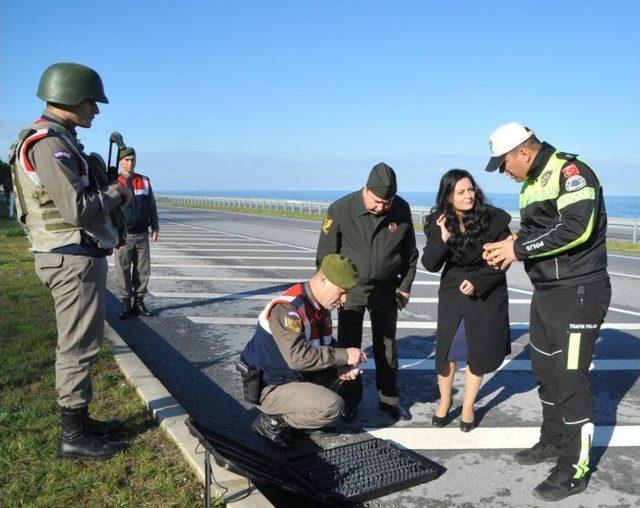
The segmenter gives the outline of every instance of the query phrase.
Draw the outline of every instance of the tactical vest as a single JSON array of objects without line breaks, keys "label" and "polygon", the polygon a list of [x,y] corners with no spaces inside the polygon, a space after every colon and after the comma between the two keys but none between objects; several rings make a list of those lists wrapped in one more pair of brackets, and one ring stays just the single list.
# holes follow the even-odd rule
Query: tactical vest
[{"label": "tactical vest", "polygon": [[302,379],[301,374],[288,366],[277,345],[271,332],[269,324],[269,317],[274,305],[286,303],[294,307],[295,311],[302,320],[306,340],[310,347],[328,346],[332,344],[332,332],[331,315],[327,309],[317,310],[307,296],[304,284],[299,283],[289,288],[286,292],[272,300],[260,314],[254,335],[245,348],[241,355],[244,362],[253,367],[258,368],[263,371],[263,381],[269,385],[278,385]]},{"label": "tactical vest", "polygon": [[[80,180],[84,189],[90,185],[90,173],[92,169],[75,137],[61,125],[55,122],[39,119],[20,133],[18,140],[9,150],[9,161],[12,167],[13,182],[17,197],[16,205],[20,222],[26,229],[33,251],[40,252],[47,252],[63,246],[82,244],[81,230],[99,248],[109,250],[116,246],[119,240],[118,230],[108,215],[98,218],[89,225],[81,227],[66,222],[40,179],[35,167],[30,162],[28,154],[34,144],[48,136],[55,136],[61,139],[77,162]],[[97,167],[92,173],[98,173]]]}]

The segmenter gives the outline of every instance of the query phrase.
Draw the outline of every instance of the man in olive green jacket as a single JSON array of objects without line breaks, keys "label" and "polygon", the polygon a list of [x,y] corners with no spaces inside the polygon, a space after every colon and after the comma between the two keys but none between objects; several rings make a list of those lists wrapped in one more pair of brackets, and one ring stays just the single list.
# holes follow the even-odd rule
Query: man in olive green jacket
[{"label": "man in olive green jacket", "polygon": [[[378,163],[371,171],[365,187],[343,197],[331,204],[322,226],[317,249],[317,265],[328,254],[339,253],[351,259],[356,265],[360,278],[359,285],[351,291],[349,300],[338,314],[338,342],[340,347],[361,347],[364,313],[368,309],[371,319],[373,349],[376,368],[376,383],[380,408],[396,420],[410,420],[412,415],[400,405],[397,378],[398,364],[395,339],[396,335],[397,313],[407,305],[416,271],[418,255],[411,213],[408,203],[397,194],[397,183],[395,171],[385,163]],[[357,414],[357,407],[362,399],[362,380],[358,379],[344,384],[341,393],[346,403],[341,417],[347,422],[353,421]]]}]

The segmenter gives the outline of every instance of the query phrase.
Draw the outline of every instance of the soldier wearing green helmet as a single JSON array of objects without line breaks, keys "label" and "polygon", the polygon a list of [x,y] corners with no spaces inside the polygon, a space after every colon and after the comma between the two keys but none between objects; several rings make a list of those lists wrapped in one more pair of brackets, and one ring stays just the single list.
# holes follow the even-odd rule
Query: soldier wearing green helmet
[{"label": "soldier wearing green helmet", "polygon": [[119,183],[108,185],[103,158],[96,154],[87,155],[76,134],[76,127],[90,128],[94,118],[100,112],[96,102],[108,103],[100,76],[91,68],[76,63],[57,63],[44,70],[36,95],[46,102],[46,109],[38,119],[22,131],[8,153],[17,199],[18,219],[25,229],[35,256],[35,267],[38,277],[51,292],[54,301],[58,333],[55,368],[57,400],[61,413],[62,434],[58,449],[58,456],[101,459],[108,458],[124,448],[124,444],[112,436],[122,426],[118,420],[100,421],[88,417],[88,406],[92,399],[90,372],[103,341],[107,266],[106,256],[124,239],[124,225],[119,207],[132,197],[127,187]]},{"label": "soldier wearing green helmet", "polygon": [[41,78],[37,93],[37,97],[48,103],[70,106],[77,106],[86,100],[103,103],[109,103],[104,91],[102,80],[95,70],[80,64],[63,62],[51,65],[44,72]]}]

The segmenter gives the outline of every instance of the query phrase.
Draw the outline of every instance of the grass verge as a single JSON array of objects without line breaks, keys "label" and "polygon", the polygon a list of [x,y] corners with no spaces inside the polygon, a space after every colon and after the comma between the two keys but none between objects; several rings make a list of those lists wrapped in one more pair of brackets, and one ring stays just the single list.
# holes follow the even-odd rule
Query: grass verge
[{"label": "grass verge", "polygon": [[[166,200],[159,200],[159,203],[173,206],[177,206],[200,209],[207,209],[225,211],[249,213],[259,215],[265,215],[290,218],[320,221],[324,219],[323,215],[313,213],[284,211],[258,210],[258,209],[238,207],[227,207],[208,205],[194,205],[177,203]],[[631,253],[640,255],[640,243],[634,244],[628,241],[612,240],[607,240],[607,247],[609,251]],[[415,223],[416,230],[421,231],[423,225]]]},{"label": "grass verge", "polygon": [[56,456],[59,433],[59,418],[54,389],[54,351],[56,340],[55,318],[51,296],[35,275],[32,256],[28,253],[28,242],[14,220],[6,218],[6,209],[3,205],[0,221],[0,356],[3,365],[0,371],[0,506],[57,506],[122,507],[161,506],[166,507],[199,506],[202,502],[202,487],[176,447],[156,424],[152,416],[143,405],[132,387],[126,383],[109,351],[102,352],[94,370],[94,401],[91,407],[92,415],[99,418],[117,417],[125,421],[126,429],[122,436],[129,445],[125,451],[106,461],[59,460]]},{"label": "grass verge", "polygon": [[615,252],[622,252],[636,254],[640,255],[640,243],[633,243],[625,241],[613,240],[607,240],[607,247],[608,251]]}]

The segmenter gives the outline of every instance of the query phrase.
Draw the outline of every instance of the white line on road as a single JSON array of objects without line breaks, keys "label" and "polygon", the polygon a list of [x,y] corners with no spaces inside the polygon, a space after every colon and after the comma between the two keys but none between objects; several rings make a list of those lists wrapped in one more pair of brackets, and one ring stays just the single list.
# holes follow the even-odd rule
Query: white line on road
[{"label": "white line on road", "polygon": [[640,256],[621,255],[617,254],[609,254],[608,252],[608,257],[613,257],[625,259],[629,259],[633,260],[640,261]]},{"label": "white line on road", "polygon": [[182,298],[191,299],[220,299],[243,300],[247,299],[252,300],[270,300],[279,294],[278,292],[257,294],[229,293],[218,293],[196,292],[191,292],[187,293],[183,292],[165,292],[151,291],[152,296],[159,298],[174,298],[178,299]]},{"label": "white line on road", "polygon": [[[484,427],[480,426],[469,433],[462,433],[458,428],[425,428],[407,427],[366,428],[365,430],[375,437],[392,441],[406,448],[414,450],[514,449],[520,449],[529,448],[538,441],[540,434],[540,427]],[[620,426],[596,426],[592,446],[622,447],[629,446],[640,446],[640,426],[636,425]]]},{"label": "white line on road", "polygon": [[180,258],[199,259],[217,259],[250,260],[288,260],[309,261],[313,261],[315,266],[315,257],[297,257],[291,256],[287,257],[283,256],[214,256],[192,255],[157,255],[153,254],[152,259],[161,258],[175,258],[182,259]]},{"label": "white line on road", "polygon": [[272,259],[280,261],[312,261],[315,263],[316,258],[311,258],[299,256],[227,256],[202,256],[198,255],[194,256],[190,256],[187,254],[152,254],[152,258],[156,258],[179,259],[183,258],[196,259]]},{"label": "white line on road", "polygon": [[229,236],[225,236],[197,235],[188,236],[182,235],[163,235],[159,237],[159,241],[171,241],[169,242],[178,241],[209,241],[213,242],[220,241],[231,241],[243,243],[247,242],[256,241],[249,239],[234,238]]},{"label": "white line on road", "polygon": [[251,278],[229,277],[194,276],[159,275],[153,275],[152,273],[151,280],[180,280],[203,281],[221,281],[244,282],[276,283],[281,284],[285,284],[303,282],[303,279],[299,278],[292,278],[288,279],[284,278]]},{"label": "white line on road", "polygon": [[609,271],[608,273],[611,275],[621,277],[625,277],[629,278],[640,279],[640,276],[637,275],[625,274],[617,272],[613,272]]},{"label": "white line on road", "polygon": [[[230,325],[256,325],[256,318],[232,317],[189,316],[188,316],[186,317],[194,323],[201,324]],[[437,327],[437,322],[433,321],[397,321],[397,328],[404,329],[420,329],[435,330]],[[600,329],[628,330],[640,330],[640,323],[605,323]],[[529,330],[529,322],[512,322],[510,326],[512,330]],[[371,321],[365,320],[363,325],[366,329],[371,327]]]},{"label": "white line on road", "polygon": [[[298,278],[299,279],[275,278],[248,278],[226,277],[200,276],[164,275],[155,275],[151,274],[151,279],[172,280],[178,280],[221,281],[257,282],[272,282],[291,283],[304,282],[304,279]],[[413,285],[438,285],[438,281],[414,281]]]},{"label": "white line on road", "polygon": [[286,243],[267,240],[262,240],[258,238],[245,235],[236,234],[232,233],[228,233],[225,231],[212,229],[208,228],[204,228],[200,226],[195,226],[165,219],[168,222],[199,230],[212,232],[215,233],[229,234],[231,236],[239,238],[243,238],[255,240],[259,240],[273,245],[277,245],[290,247],[298,249],[302,249],[310,252],[314,252],[317,250],[314,248],[304,247]]},{"label": "white line on road", "polygon": [[[603,371],[611,371],[640,370],[640,359],[596,359],[591,362],[590,370]],[[402,358],[398,360],[400,370],[406,370],[435,371],[435,360],[430,358],[418,359]],[[531,364],[530,360],[524,360],[506,359],[497,370],[512,371],[531,371]],[[375,362],[371,359],[359,366],[366,370],[375,370]],[[465,366],[461,363],[458,370],[464,370]]]},{"label": "white line on road", "polygon": [[297,252],[290,249],[250,249],[228,248],[216,249],[218,248],[199,248],[187,247],[183,248],[179,246],[175,247],[163,247],[151,246],[151,252],[158,250],[167,251],[174,251],[178,250],[191,252],[194,251],[199,252],[203,251],[212,252],[258,252],[281,253],[287,253],[294,254],[292,253],[308,254],[308,252],[304,251]]},{"label": "white line on road", "polygon": [[[165,219],[166,222],[194,229],[226,234],[226,231],[214,230],[195,226]],[[640,312],[631,311],[614,307],[609,307],[609,311],[636,316],[640,316]],[[277,242],[269,242],[269,243],[315,252],[315,249],[296,245]],[[524,294],[533,295],[532,291],[508,287],[509,291]],[[257,238],[244,235],[240,235],[232,234],[235,236],[256,240]],[[421,270],[417,272],[439,276],[439,274],[434,274]],[[623,256],[632,259],[640,259],[639,257]],[[624,257],[620,255],[614,255],[617,257]],[[418,282],[414,282],[415,285]]]},{"label": "white line on road", "polygon": [[[224,269],[247,270],[303,270],[311,272],[315,271],[315,265],[311,266],[279,266],[275,265],[271,266],[241,265],[221,265],[199,264],[167,264],[151,263],[151,267],[162,268],[180,268],[213,269]],[[113,267],[114,263],[110,263],[109,266]]]},{"label": "white line on road", "polygon": [[207,246],[205,245],[218,246],[224,246],[231,247],[229,246],[244,247],[250,247],[267,246],[263,243],[238,243],[235,239],[233,243],[227,242],[205,242],[207,241],[200,242],[164,241],[158,243],[164,245],[178,244],[180,245]]},{"label": "white line on road", "polygon": [[[251,298],[238,292],[233,294],[227,293],[197,292],[158,292],[152,291],[152,295],[161,298],[205,298],[210,299],[223,298],[227,299],[231,298],[236,299],[240,299]],[[420,297],[411,297],[409,305],[419,303],[428,303],[433,304],[438,302],[438,298]],[[527,299],[510,299],[509,304],[529,304],[531,300]],[[265,294],[259,295],[255,295],[256,297],[250,299],[263,299],[267,300],[278,294],[278,293]],[[232,296],[237,294],[237,298]]]}]

